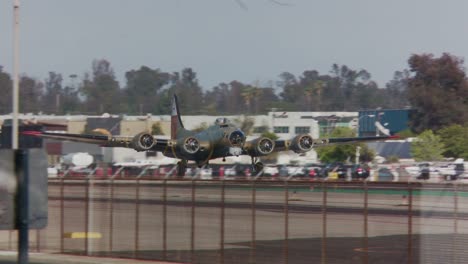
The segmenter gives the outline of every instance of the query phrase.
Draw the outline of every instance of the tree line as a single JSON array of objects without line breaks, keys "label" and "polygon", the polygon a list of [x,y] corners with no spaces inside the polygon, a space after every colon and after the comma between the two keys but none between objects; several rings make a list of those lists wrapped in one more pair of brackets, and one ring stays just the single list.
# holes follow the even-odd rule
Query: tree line
[{"label": "tree line", "polygon": [[[466,125],[468,118],[468,88],[463,59],[444,52],[439,58],[431,54],[412,54],[408,60],[408,68],[394,73],[394,78],[380,88],[366,69],[355,70],[345,65],[332,64],[330,72],[323,74],[316,70],[306,70],[298,76],[288,72],[280,73],[277,81],[266,84],[246,84],[236,80],[221,83],[210,89],[201,87],[196,72],[191,68],[185,68],[178,72],[169,72],[144,66],[126,71],[124,85],[118,82],[110,62],[106,60],[93,60],[91,67],[91,71],[80,76],[74,75],[64,77],[61,73],[50,72],[44,81],[25,74],[20,75],[20,112],[27,113],[62,114],[100,114],[104,113],[138,115],[150,113],[156,115],[169,113],[171,96],[174,92],[179,96],[182,113],[215,115],[264,114],[273,109],[284,111],[354,111],[379,108],[390,109],[409,108],[413,109],[410,126],[413,132],[419,133],[427,129],[436,130],[455,124]],[[11,102],[12,84],[11,76],[0,67],[0,91],[3,95],[0,99],[0,114],[10,113],[12,108]]]},{"label": "tree line", "polygon": [[[209,90],[200,86],[196,72],[190,68],[185,68],[178,72],[167,72],[145,66],[127,71],[125,75],[125,82],[122,86],[117,80],[109,60],[93,60],[91,73],[86,73],[81,77],[74,75],[66,82],[67,77],[58,72],[50,72],[44,81],[24,74],[20,76],[21,112],[29,112],[51,114],[83,113],[88,114],[142,114],[151,113],[156,115],[168,113],[172,93],[178,94],[182,108],[193,114],[264,114],[273,108],[286,111],[355,111],[365,108],[400,108],[408,105],[401,82],[396,81],[381,90],[372,79],[370,73],[365,70],[354,70],[344,65],[333,64],[329,74],[321,74],[315,70],[307,70],[298,76],[288,72],[279,73],[279,80],[269,84],[246,84],[236,80],[220,83]],[[0,69],[0,90],[4,95],[0,103],[0,114],[11,113],[11,75]]]}]

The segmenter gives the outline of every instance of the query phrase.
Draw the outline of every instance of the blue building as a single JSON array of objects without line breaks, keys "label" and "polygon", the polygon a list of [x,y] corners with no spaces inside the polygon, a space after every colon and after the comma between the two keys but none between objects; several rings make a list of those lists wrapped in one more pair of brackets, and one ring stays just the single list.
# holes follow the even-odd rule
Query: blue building
[{"label": "blue building", "polygon": [[411,109],[376,109],[372,110],[363,110],[359,111],[358,120],[358,132],[359,136],[367,136],[384,135],[378,128],[377,121],[382,126],[381,129],[389,129],[390,134],[394,134],[409,128],[408,123]]}]

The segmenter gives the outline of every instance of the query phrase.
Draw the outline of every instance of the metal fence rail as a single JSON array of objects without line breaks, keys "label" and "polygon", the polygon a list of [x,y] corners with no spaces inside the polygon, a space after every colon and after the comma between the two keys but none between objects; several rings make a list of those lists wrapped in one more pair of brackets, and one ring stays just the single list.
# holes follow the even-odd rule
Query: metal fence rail
[{"label": "metal fence rail", "polygon": [[[448,262],[453,263],[462,262],[468,255],[463,246],[468,238],[468,186],[454,182],[445,184],[403,183],[308,181],[223,180],[180,180],[158,179],[140,177],[135,179],[58,178],[49,180],[49,224],[45,230],[30,230],[30,248],[35,251],[152,260],[161,260],[188,263],[377,263],[424,263],[430,260],[435,263]],[[0,232],[0,250],[16,250],[16,232]]]}]

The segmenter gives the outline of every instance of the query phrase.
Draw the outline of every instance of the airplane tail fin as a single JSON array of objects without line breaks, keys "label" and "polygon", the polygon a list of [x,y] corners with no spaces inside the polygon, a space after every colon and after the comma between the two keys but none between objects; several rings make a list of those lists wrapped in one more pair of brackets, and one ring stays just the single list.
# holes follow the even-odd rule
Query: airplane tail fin
[{"label": "airplane tail fin", "polygon": [[184,128],[180,115],[179,109],[177,96],[174,94],[172,102],[171,121],[171,139],[176,139],[177,137],[177,133],[182,130],[184,130]]}]

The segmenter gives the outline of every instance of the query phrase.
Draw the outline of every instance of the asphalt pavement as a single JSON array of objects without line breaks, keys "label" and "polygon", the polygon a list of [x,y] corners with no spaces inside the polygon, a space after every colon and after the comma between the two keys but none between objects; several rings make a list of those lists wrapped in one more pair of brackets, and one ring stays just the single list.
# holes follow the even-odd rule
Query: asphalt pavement
[{"label": "asphalt pavement", "polygon": [[[38,253],[30,253],[28,258],[30,264],[100,264],[104,263],[109,264],[139,263],[152,264],[176,264],[176,262],[150,261],[148,260],[122,259],[124,258],[113,258],[93,257],[72,255],[60,254]],[[17,252],[5,251],[0,251],[0,264],[17,264]]]}]

